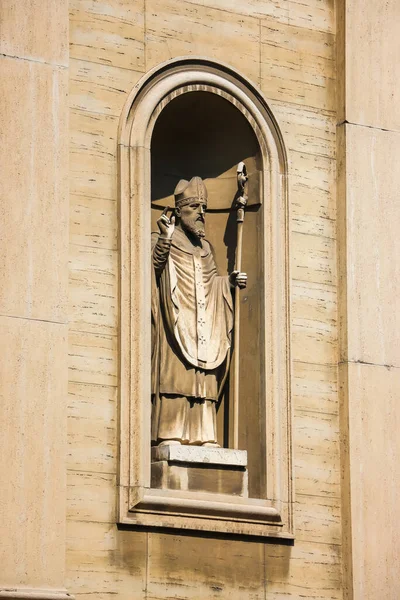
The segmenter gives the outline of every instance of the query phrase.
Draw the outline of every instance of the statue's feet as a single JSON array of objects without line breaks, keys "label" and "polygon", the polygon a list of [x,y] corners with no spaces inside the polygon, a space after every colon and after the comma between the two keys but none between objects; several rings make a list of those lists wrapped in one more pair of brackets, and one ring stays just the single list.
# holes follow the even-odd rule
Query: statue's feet
[{"label": "statue's feet", "polygon": [[201,445],[204,447],[211,447],[218,448],[222,447],[217,443],[211,442],[206,442]]},{"label": "statue's feet", "polygon": [[181,442],[178,440],[164,440],[158,444],[159,447],[173,445],[181,445]]}]

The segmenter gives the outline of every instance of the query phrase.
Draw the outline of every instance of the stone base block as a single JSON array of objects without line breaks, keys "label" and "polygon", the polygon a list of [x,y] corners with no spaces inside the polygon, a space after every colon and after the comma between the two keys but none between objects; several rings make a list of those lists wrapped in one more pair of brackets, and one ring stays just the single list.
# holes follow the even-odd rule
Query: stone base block
[{"label": "stone base block", "polygon": [[247,452],[218,448],[208,448],[184,446],[165,446],[152,448],[151,483],[152,488],[226,494],[248,498]]}]

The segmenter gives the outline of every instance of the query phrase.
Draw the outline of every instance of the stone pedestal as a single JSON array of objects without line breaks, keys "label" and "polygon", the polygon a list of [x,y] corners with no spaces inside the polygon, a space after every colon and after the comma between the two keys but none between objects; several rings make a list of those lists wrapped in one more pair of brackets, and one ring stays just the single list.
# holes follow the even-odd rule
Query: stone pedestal
[{"label": "stone pedestal", "polygon": [[154,488],[226,494],[244,497],[248,498],[247,452],[222,448],[214,448],[178,445],[152,448],[151,485]]}]

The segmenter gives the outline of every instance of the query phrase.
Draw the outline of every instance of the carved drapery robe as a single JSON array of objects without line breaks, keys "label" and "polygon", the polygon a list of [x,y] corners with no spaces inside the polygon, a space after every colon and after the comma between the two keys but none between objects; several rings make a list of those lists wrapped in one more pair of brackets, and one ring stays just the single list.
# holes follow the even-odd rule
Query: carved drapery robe
[{"label": "carved drapery robe", "polygon": [[218,275],[210,244],[203,239],[201,246],[194,246],[183,231],[176,227],[171,240],[161,238],[158,233],[152,234],[153,279],[152,284],[152,391],[153,397],[152,440],[157,441],[161,397],[183,397],[190,401],[217,401],[229,366],[229,353],[233,323],[233,309],[232,296],[228,277]]}]

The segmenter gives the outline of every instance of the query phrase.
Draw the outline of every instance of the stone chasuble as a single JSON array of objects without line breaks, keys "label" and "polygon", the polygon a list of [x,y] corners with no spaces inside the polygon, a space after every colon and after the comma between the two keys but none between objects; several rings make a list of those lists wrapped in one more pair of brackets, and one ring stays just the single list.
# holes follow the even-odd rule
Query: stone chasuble
[{"label": "stone chasuble", "polygon": [[152,442],[157,443],[165,439],[194,444],[216,443],[216,403],[228,373],[233,321],[233,305],[231,288],[228,276],[219,276],[210,244],[203,238],[196,246],[183,229],[175,228],[171,239],[166,239],[158,233],[152,233],[152,386],[153,409],[152,420]]}]

